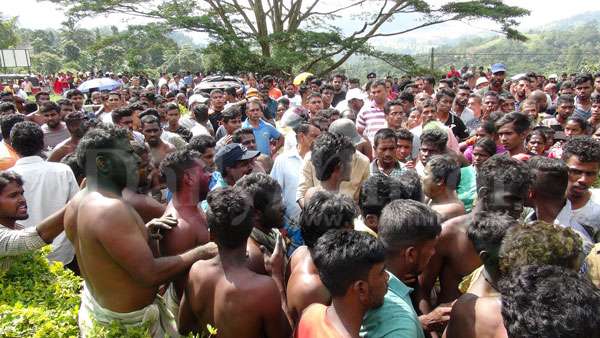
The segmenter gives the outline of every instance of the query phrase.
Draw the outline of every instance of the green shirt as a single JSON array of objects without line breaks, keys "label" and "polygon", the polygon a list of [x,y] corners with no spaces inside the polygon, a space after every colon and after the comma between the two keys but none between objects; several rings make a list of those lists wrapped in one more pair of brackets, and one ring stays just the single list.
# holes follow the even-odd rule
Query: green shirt
[{"label": "green shirt", "polygon": [[475,168],[471,165],[460,169],[460,180],[459,184],[457,188],[457,194],[459,199],[463,202],[466,213],[468,213],[472,210],[474,202],[477,196],[476,181],[476,173]]},{"label": "green shirt", "polygon": [[424,333],[417,315],[413,307],[410,296],[412,290],[396,277],[388,271],[389,279],[388,290],[385,296],[383,305],[379,308],[368,311],[363,319],[360,334],[361,337],[372,338],[384,337],[395,338],[424,338]]}]

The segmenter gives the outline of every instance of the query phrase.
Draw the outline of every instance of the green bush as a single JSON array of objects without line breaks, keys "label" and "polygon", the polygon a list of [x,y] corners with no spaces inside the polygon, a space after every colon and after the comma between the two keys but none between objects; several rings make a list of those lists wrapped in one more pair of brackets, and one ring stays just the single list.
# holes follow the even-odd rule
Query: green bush
[{"label": "green bush", "polygon": [[[52,338],[79,337],[79,332],[77,320],[80,301],[80,293],[82,286],[82,279],[63,267],[61,263],[49,263],[46,256],[50,249],[49,245],[41,250],[20,256],[15,258],[10,268],[4,275],[0,275],[0,338],[20,338],[25,337],[42,338]],[[138,338],[145,338],[149,337],[147,326],[143,326],[127,328],[117,323],[113,323],[108,326],[93,326],[88,338],[115,338],[119,337]],[[205,332],[198,336],[189,335],[189,337],[210,337],[216,334],[216,329],[208,325]]]}]

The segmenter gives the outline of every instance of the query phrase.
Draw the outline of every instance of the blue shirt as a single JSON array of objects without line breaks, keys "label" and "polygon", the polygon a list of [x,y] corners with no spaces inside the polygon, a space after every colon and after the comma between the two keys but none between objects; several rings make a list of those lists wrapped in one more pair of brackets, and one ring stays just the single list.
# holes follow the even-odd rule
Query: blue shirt
[{"label": "blue shirt", "polygon": [[363,319],[360,334],[361,337],[372,338],[387,337],[392,338],[424,338],[424,333],[417,315],[413,307],[410,296],[412,289],[407,286],[390,272],[388,272],[389,278],[388,290],[385,296],[383,305],[379,308],[368,311]]},{"label": "blue shirt", "polygon": [[281,137],[281,133],[274,127],[270,124],[265,122],[261,119],[259,122],[258,128],[254,128],[250,123],[247,118],[242,124],[242,128],[252,128],[256,141],[257,146],[257,150],[263,154],[270,156],[271,155],[270,142],[273,139],[278,139]]}]

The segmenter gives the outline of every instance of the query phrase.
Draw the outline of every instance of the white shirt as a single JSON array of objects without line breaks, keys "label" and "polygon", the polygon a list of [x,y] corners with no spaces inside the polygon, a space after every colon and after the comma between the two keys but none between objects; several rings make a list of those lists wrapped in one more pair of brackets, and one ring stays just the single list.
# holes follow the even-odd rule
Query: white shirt
[{"label": "white shirt", "polygon": [[204,125],[197,123],[195,123],[197,124],[190,129],[190,130],[193,136],[206,135],[211,136],[211,135],[209,131]]},{"label": "white shirt", "polygon": [[282,195],[286,209],[285,212],[285,216],[297,223],[301,212],[300,206],[296,203],[296,194],[298,186],[301,168],[302,168],[303,160],[300,156],[296,148],[292,148],[292,149],[283,153],[276,157],[270,175],[273,178],[278,182],[282,189]]},{"label": "white shirt", "polygon": [[[563,227],[571,228],[577,232],[582,238],[584,245],[589,245],[592,243],[592,239],[590,235],[586,229],[582,225],[579,218],[585,219],[586,209],[587,205],[577,210],[573,210],[571,202],[567,198],[565,205],[556,218],[554,223]],[[598,212],[600,212],[599,208],[596,212],[596,216],[598,216]]]},{"label": "white shirt", "polygon": [[[47,162],[38,156],[28,156],[17,160],[15,166],[10,169],[22,176],[24,184],[24,196],[27,202],[28,208],[29,218],[20,222],[25,228],[34,227],[46,218],[66,205],[69,200],[79,191],[79,188],[74,175],[70,167],[61,163]],[[53,240],[53,250],[48,256],[49,260],[60,261],[64,264],[68,264],[73,260],[74,254],[74,250],[71,244],[66,237],[65,233],[63,232]]]}]

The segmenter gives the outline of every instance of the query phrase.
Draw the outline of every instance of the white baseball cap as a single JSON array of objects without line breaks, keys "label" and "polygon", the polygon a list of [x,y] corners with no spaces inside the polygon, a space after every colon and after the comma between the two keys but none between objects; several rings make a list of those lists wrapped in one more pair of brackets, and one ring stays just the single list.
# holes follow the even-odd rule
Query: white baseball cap
[{"label": "white baseball cap", "polygon": [[486,84],[489,83],[488,79],[485,77],[479,77],[476,82],[476,86],[478,86],[482,84]]}]

